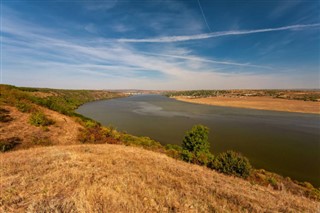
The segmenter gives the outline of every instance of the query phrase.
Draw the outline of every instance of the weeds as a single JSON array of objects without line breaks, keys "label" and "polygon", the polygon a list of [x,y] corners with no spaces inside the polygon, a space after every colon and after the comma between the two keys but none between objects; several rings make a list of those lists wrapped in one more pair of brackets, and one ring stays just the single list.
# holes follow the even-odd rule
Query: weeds
[{"label": "weeds", "polygon": [[0,122],[7,123],[5,122],[9,122],[13,120],[13,118],[9,115],[10,111],[2,108],[0,108]]},{"label": "weeds", "polygon": [[43,136],[39,134],[37,134],[32,137],[32,142],[34,145],[38,145],[47,146],[52,145],[52,142],[49,137]]},{"label": "weeds", "polygon": [[29,120],[30,124],[31,124],[35,126],[48,126],[54,123],[54,121],[48,118],[43,112],[37,111],[38,112],[33,112],[30,117]]},{"label": "weeds", "polygon": [[33,109],[32,105],[28,103],[20,101],[21,102],[19,102],[15,105],[17,109],[21,112],[27,113],[25,112],[31,112]]},{"label": "weeds", "polygon": [[16,146],[20,144],[21,144],[22,140],[20,138],[16,137],[10,137],[12,138],[8,138],[2,139],[0,141],[0,150],[1,152],[5,152],[10,150],[14,148]]}]

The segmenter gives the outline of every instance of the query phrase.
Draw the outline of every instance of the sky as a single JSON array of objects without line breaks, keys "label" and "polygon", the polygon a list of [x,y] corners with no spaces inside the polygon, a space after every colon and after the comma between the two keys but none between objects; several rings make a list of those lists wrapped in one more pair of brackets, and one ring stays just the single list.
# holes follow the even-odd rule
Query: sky
[{"label": "sky", "polygon": [[320,62],[320,2],[316,0],[267,0],[186,0],[182,1],[170,0],[22,0],[0,0],[1,83],[19,86],[76,89],[151,89],[155,90],[216,89],[319,89]]}]

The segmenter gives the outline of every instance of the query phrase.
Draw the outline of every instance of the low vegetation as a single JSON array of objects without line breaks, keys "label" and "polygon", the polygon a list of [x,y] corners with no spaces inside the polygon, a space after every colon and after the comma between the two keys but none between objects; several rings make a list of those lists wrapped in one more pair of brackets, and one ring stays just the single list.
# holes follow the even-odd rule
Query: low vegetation
[{"label": "low vegetation", "polygon": [[234,175],[240,177],[246,178],[249,177],[252,170],[252,167],[248,159],[239,153],[232,151],[227,151],[217,155],[210,166],[209,167],[223,173],[230,175]]},{"label": "low vegetation", "polygon": [[24,112],[30,111],[32,107],[30,103],[36,104],[58,112],[66,115],[82,117],[73,111],[83,104],[91,101],[107,99],[125,96],[121,93],[117,93],[100,90],[71,90],[51,89],[35,88],[17,87],[9,85],[0,85],[0,104],[7,104],[15,106],[21,111]]},{"label": "low vegetation", "polygon": [[9,111],[3,108],[0,108],[0,122],[4,123],[12,121],[12,117],[9,115]]},{"label": "low vegetation", "polygon": [[79,140],[83,143],[93,143],[97,144],[101,143],[118,144],[122,144],[128,146],[137,146],[145,148],[151,150],[161,150],[161,152],[165,152],[164,147],[160,143],[153,140],[148,137],[144,137],[140,136],[141,137],[131,135],[124,132],[118,132],[115,128],[111,126],[107,127],[102,126],[99,123],[89,120],[82,122],[85,128],[81,130],[81,135],[80,133]]},{"label": "low vegetation", "polygon": [[209,129],[206,127],[202,125],[195,125],[191,130],[187,132],[182,142],[182,150],[181,155],[183,160],[185,161],[194,163],[202,165],[207,165],[213,159],[213,155],[209,152],[210,144],[208,138]]},{"label": "low vegetation", "polygon": [[[168,154],[172,155],[176,158],[181,159],[185,161],[200,165],[204,165],[219,172],[224,173],[228,175],[234,175],[239,177],[246,178],[251,174],[252,167],[248,159],[243,156],[239,153],[233,151],[229,151],[218,154],[216,157],[210,152],[210,144],[208,138],[209,129],[202,125],[194,125],[191,130],[187,132],[184,138],[182,144],[182,148],[177,145],[167,145]],[[175,152],[171,151],[174,150]]]},{"label": "low vegetation", "polygon": [[39,111],[35,112],[34,111],[31,115],[29,120],[30,124],[31,124],[35,126],[48,126],[53,124],[54,122],[53,120],[48,118],[43,112]]},{"label": "low vegetation", "polygon": [[31,106],[33,105],[25,101],[20,101],[18,102],[17,102],[15,106],[16,106],[17,109],[21,112],[27,113],[27,112],[29,113],[35,110],[33,106]]},{"label": "low vegetation", "polygon": [[14,148],[16,146],[21,143],[22,140],[18,137],[9,137],[11,138],[0,139],[0,150],[1,152],[5,152],[10,150]]},{"label": "low vegetation", "polygon": [[315,101],[320,101],[320,90],[188,90],[184,91],[166,92],[166,96],[170,97],[181,96],[185,96],[193,98],[217,97],[239,97],[243,96],[260,97],[269,97],[283,99],[295,100],[312,101],[317,102]]}]

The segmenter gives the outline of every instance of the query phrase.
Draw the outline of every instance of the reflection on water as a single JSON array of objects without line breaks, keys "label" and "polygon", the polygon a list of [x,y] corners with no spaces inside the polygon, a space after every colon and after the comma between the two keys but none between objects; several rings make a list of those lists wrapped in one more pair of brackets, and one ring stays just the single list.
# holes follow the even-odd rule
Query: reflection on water
[{"label": "reflection on water", "polygon": [[211,150],[214,154],[230,149],[241,152],[249,158],[256,168],[263,168],[277,172],[285,176],[289,176],[297,179],[309,181],[315,185],[320,186],[320,142],[320,116],[310,114],[279,112],[211,106],[194,104],[181,102],[158,95],[140,95],[125,98],[94,102],[86,104],[80,107],[77,112],[94,119],[105,125],[111,124],[119,129],[135,135],[148,136],[164,144],[170,143],[175,144],[181,144],[182,139],[186,131],[196,124],[202,124],[208,126],[210,129],[209,139],[211,144]]},{"label": "reflection on water", "polygon": [[164,111],[163,108],[147,102],[138,102],[136,103],[137,109],[132,110],[132,112],[142,115],[156,116],[167,117],[181,116],[188,117],[193,117],[195,116],[191,116],[187,113],[175,111]]}]

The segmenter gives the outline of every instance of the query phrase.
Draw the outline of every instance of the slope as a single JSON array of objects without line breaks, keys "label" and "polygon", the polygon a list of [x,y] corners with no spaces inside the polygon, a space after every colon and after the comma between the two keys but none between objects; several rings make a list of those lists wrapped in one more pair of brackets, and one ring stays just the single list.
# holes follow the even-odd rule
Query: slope
[{"label": "slope", "polygon": [[14,151],[1,154],[1,180],[0,211],[5,212],[136,212],[225,212],[259,212],[263,211],[298,212],[315,212],[319,210],[319,202],[314,201],[288,193],[284,190],[279,191],[253,184],[245,180],[224,175],[200,166],[190,164],[167,157],[166,155],[138,148],[119,145],[102,144],[100,145],[82,145],[56,146]]}]

